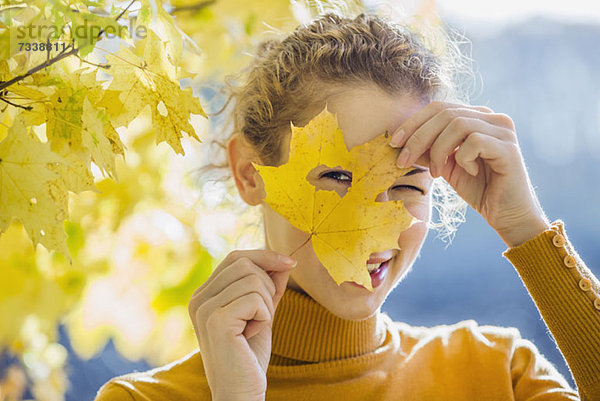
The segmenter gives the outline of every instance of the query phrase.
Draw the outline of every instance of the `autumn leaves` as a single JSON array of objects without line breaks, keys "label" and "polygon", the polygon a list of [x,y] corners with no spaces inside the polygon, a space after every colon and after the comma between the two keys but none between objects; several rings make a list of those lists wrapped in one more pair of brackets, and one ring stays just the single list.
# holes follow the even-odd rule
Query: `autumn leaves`
[{"label": "autumn leaves", "polygon": [[[184,74],[181,67],[172,63],[177,61],[176,40],[166,43],[150,29],[146,38],[135,42],[133,47],[121,45],[120,51],[106,55],[107,62],[101,70],[111,76],[100,75],[100,68],[78,66],[77,63],[57,63],[50,69],[35,74],[8,87],[7,92],[21,107],[10,107],[0,110],[0,180],[0,234],[7,230],[13,219],[21,220],[35,247],[39,242],[50,250],[59,251],[70,259],[63,223],[68,217],[68,193],[95,190],[94,179],[91,170],[91,162],[98,166],[104,175],[117,180],[115,161],[116,155],[124,155],[124,146],[116,128],[125,127],[150,106],[153,126],[156,130],[156,142],[167,142],[178,154],[185,154],[181,142],[184,133],[200,142],[190,122],[190,114],[206,115],[198,99],[193,96],[191,88],[181,90],[179,80]],[[0,78],[15,73],[15,65],[2,62],[0,66]]]}]

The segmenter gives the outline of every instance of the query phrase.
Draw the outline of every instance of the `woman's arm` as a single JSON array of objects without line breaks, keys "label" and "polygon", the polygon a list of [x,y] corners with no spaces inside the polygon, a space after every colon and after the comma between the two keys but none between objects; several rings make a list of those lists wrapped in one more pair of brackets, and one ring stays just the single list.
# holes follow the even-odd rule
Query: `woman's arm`
[{"label": "woman's arm", "polygon": [[550,224],[544,213],[531,184],[517,138],[515,127],[509,116],[494,112],[487,107],[435,102],[431,102],[404,122],[390,138],[390,146],[402,148],[397,163],[402,168],[416,163],[428,167],[433,177],[442,176],[468,204],[479,213],[496,232],[509,248],[503,254],[516,268],[571,369],[582,400],[600,400],[600,284],[576,253],[565,233],[562,221],[558,220]]},{"label": "woman's arm", "polygon": [[580,258],[567,236],[563,221],[559,219],[551,223],[551,228],[517,246],[507,249],[503,254],[514,266],[524,283],[571,370],[582,400],[600,400],[600,282]]},{"label": "woman's arm", "polygon": [[515,401],[529,401],[533,400],[538,401],[588,401],[591,399],[581,395],[577,391],[573,390],[571,386],[551,362],[546,359],[546,358],[531,341],[519,337],[514,344],[514,349],[511,356],[510,367],[510,374],[512,381],[512,388]]}]

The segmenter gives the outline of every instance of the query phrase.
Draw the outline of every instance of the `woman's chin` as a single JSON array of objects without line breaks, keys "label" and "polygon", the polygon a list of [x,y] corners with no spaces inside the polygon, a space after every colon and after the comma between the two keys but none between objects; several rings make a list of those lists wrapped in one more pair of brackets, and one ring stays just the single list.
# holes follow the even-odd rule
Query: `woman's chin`
[{"label": "woman's chin", "polygon": [[307,277],[302,277],[302,290],[335,315],[345,319],[354,320],[360,320],[368,318],[378,311],[393,287],[393,282],[401,269],[402,261],[395,257],[389,260],[389,265],[380,271],[375,271],[369,275],[373,289],[369,290],[365,286],[352,281],[344,281],[338,285],[321,264],[319,272],[319,279],[306,280]]},{"label": "woman's chin", "polygon": [[363,298],[354,298],[343,305],[335,305],[335,310],[331,310],[336,316],[349,320],[362,320],[370,317],[380,309],[382,303],[376,298],[374,297],[367,300]]},{"label": "woman's chin", "polygon": [[375,288],[372,292],[364,287],[352,282],[345,281],[339,285],[335,284],[336,288],[327,295],[325,307],[338,316],[345,319],[354,320],[361,320],[369,317],[375,313],[381,306],[386,294],[380,293],[386,289],[382,288]]},{"label": "woman's chin", "polygon": [[394,288],[393,283],[397,278],[398,274],[402,274],[406,269],[402,265],[401,261],[394,258],[384,272],[375,272],[370,275],[372,280],[373,290],[371,291],[364,286],[355,282],[346,281],[338,285],[332,279],[332,287],[327,297],[330,303],[335,303],[335,305],[330,305],[329,309],[337,315],[344,318],[354,320],[360,320],[369,317],[380,309],[388,294]]}]

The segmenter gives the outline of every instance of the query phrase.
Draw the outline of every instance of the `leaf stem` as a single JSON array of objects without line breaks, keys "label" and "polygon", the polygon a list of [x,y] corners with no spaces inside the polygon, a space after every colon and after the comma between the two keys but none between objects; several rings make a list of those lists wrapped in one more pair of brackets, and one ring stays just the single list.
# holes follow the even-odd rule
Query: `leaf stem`
[{"label": "leaf stem", "polygon": [[110,64],[99,64],[88,61],[78,56],[79,60],[84,63],[86,63],[90,65],[95,66],[99,68],[108,69],[110,68]]},{"label": "leaf stem", "polygon": [[295,252],[303,246],[308,243],[308,241],[312,238],[313,234],[312,232],[305,241],[300,245],[292,252],[287,256],[292,256]]}]

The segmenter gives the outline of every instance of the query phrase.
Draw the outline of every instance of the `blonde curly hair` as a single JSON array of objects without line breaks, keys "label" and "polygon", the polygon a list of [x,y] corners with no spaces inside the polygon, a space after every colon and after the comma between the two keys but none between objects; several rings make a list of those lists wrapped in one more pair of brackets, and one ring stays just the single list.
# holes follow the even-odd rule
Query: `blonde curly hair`
[{"label": "blonde curly hair", "polygon": [[[444,28],[410,26],[389,20],[385,16],[362,12],[354,17],[343,16],[333,12],[326,12],[306,24],[302,24],[289,34],[263,40],[258,46],[251,63],[238,74],[226,76],[227,100],[220,110],[212,115],[217,116],[231,106],[228,114],[230,130],[223,129],[223,124],[216,123],[215,134],[221,133],[225,136],[211,135],[205,155],[209,163],[196,170],[200,178],[211,171],[213,181],[232,182],[225,152],[227,140],[236,132],[255,149],[263,164],[276,166],[281,158],[282,142],[290,132],[290,120],[297,126],[307,119],[306,112],[313,104],[321,104],[340,87],[348,85],[374,84],[389,94],[411,93],[427,103],[437,100],[467,103],[468,99],[462,85],[464,77],[472,77],[469,58],[461,53],[459,46],[465,38],[454,32],[460,39],[453,39]],[[428,227],[438,231],[438,237],[451,239],[464,218],[467,205],[446,181],[439,177],[433,181],[432,201],[440,222],[429,221]]]}]

